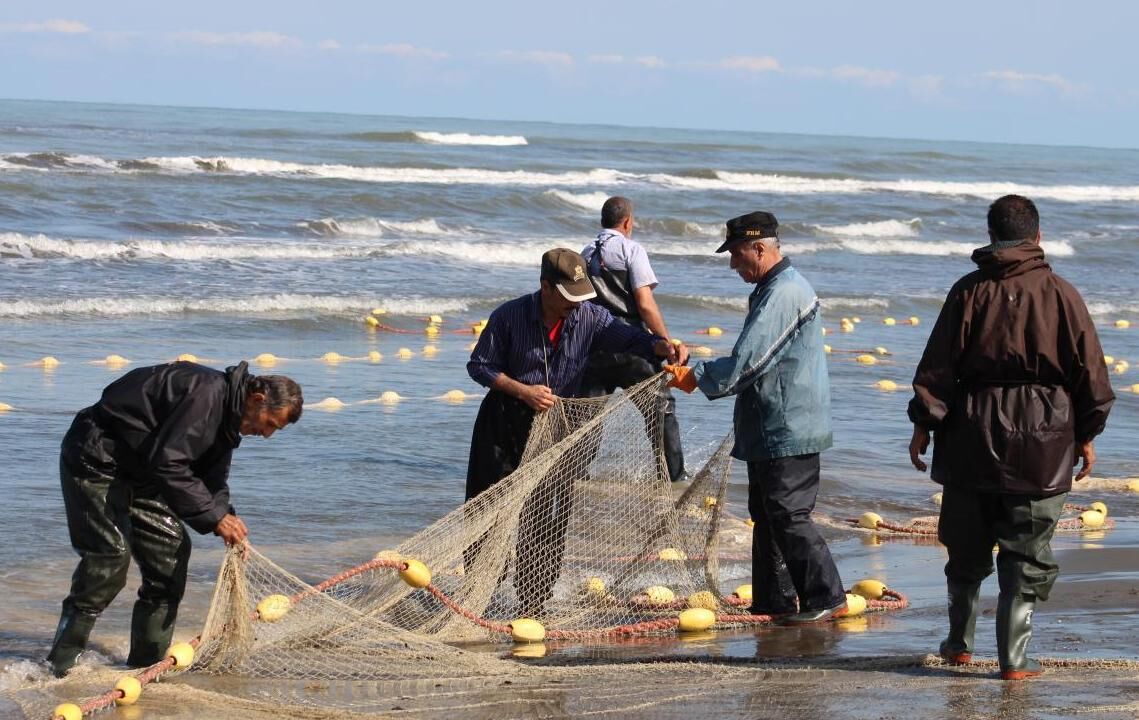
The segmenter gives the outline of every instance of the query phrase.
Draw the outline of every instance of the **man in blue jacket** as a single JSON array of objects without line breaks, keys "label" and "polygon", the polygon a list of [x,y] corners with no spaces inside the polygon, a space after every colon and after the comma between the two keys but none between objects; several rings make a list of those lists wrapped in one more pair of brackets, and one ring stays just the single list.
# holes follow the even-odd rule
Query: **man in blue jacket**
[{"label": "man in blue jacket", "polygon": [[300,418],[304,402],[300,387],[286,376],[250,376],[245,361],[222,372],[186,361],[134,369],[105,388],[100,401],[78,413],[62,443],[60,461],[61,484],[71,543],[80,556],[48,659],[56,676],[66,675],[82,652],[98,617],[125,585],[132,555],[143,576],[132,618],[129,665],[137,668],[158,662],[169,645],[186,583],[191,543],[183,522],[201,534],[214,533],[230,545],[243,542],[249,532],[230,504],[228,481],[231,458],[243,435],[269,436]]},{"label": "man in blue jacket", "polygon": [[693,368],[666,366],[675,377],[672,385],[690,393],[698,387],[710,400],[735,394],[733,457],[747,462],[749,482],[749,510],[753,521],[753,613],[780,616],[785,624],[806,624],[824,621],[846,613],[845,592],[829,550],[810,518],[818,494],[821,452],[832,446],[828,371],[824,352],[819,300],[809,284],[781,254],[776,219],[771,213],[759,211],[728,220],[726,240],[715,252],[730,252],[730,265],[745,282],[755,284],[744,326],[730,356],[698,363]]}]

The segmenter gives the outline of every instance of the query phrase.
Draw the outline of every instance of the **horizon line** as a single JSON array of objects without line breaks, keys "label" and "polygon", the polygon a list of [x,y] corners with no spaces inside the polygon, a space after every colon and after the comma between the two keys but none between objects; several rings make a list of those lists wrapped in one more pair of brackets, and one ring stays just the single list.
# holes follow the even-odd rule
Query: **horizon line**
[{"label": "horizon line", "polygon": [[1136,151],[1139,147],[1107,145],[1026,142],[948,138],[796,132],[779,130],[751,130],[673,125],[644,125],[564,121],[544,119],[518,119],[456,115],[412,115],[401,113],[356,112],[341,110],[308,110],[274,107],[236,107],[195,104],[165,104],[130,101],[103,100],[99,101],[50,98],[15,98],[3,97],[0,102],[31,102],[88,105],[105,105],[129,107],[203,110],[273,112],[308,115],[341,115],[353,117],[372,117],[489,122],[521,123],[649,130],[670,130],[690,132],[705,132],[779,135],[800,137],[843,138],[863,140],[888,140],[912,142],[1003,145],[1022,147],[1030,147]]}]

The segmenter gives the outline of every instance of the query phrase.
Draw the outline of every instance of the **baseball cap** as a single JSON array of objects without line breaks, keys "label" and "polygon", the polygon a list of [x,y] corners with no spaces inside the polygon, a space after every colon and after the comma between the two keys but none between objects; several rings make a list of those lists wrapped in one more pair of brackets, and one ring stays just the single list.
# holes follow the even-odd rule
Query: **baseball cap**
[{"label": "baseball cap", "polygon": [[738,242],[757,240],[769,237],[777,237],[778,222],[772,213],[764,211],[756,211],[728,220],[726,224],[726,237],[724,243],[714,252],[719,253],[726,251],[734,244]]},{"label": "baseball cap", "polygon": [[563,297],[572,302],[581,302],[596,297],[596,291],[585,270],[586,263],[580,254],[572,250],[564,248],[556,248],[543,253],[541,267],[541,278],[553,283]]}]

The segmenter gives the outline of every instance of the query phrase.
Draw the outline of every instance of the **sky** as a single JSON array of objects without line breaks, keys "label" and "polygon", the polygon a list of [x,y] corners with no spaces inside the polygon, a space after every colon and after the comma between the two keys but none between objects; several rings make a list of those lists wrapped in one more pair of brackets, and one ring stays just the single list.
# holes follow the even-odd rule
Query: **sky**
[{"label": "sky", "polygon": [[549,0],[419,1],[203,0],[164,2],[129,0],[4,0],[0,5],[0,98],[11,98],[584,123],[1139,148],[1139,55],[1133,33],[1139,25],[1139,1],[1005,0],[901,1],[632,0]]}]

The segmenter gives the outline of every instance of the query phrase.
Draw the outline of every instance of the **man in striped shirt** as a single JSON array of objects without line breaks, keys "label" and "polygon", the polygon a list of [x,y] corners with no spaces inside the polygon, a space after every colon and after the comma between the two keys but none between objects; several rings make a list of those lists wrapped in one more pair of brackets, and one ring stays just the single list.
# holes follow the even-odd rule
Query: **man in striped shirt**
[{"label": "man in striped shirt", "polygon": [[[687,362],[687,349],[636,327],[615,320],[609,310],[587,301],[596,296],[582,257],[571,249],[557,248],[542,255],[539,291],[504,303],[492,313],[466,367],[471,378],[490,389],[481,405],[473,431],[466,485],[466,497],[469,501],[515,470],[521,458],[535,413],[550,409],[558,397],[577,397],[591,351],[628,352],[649,359],[665,358],[682,365]],[[537,614],[551,594],[561,560],[572,497],[572,487],[553,488],[527,503],[530,513],[547,520],[530,524],[525,517],[519,535],[515,583],[524,614]]]}]

